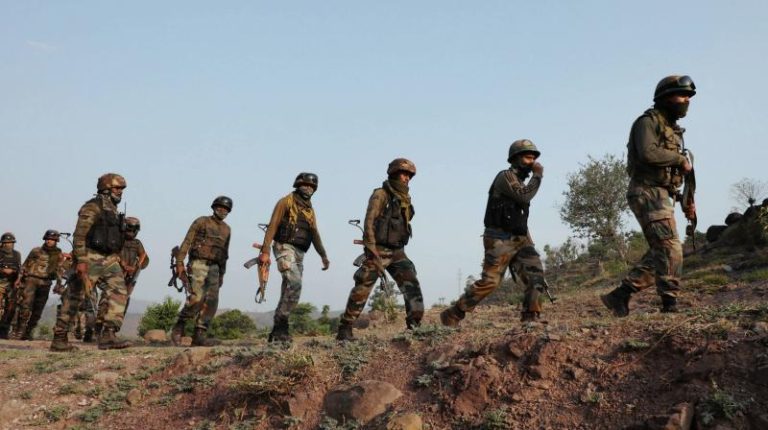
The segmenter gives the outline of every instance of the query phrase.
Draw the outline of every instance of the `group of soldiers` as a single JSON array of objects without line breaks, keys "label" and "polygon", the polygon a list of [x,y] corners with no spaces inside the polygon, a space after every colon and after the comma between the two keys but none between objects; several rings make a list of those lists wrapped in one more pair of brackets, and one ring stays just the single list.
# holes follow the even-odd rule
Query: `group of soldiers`
[{"label": "group of soldiers", "polygon": [[[686,176],[694,169],[685,154],[683,131],[676,121],[684,117],[697,88],[689,76],[672,75],[660,80],[654,92],[654,106],[643,113],[633,124],[628,141],[628,173],[631,179],[626,197],[649,245],[649,251],[612,292],[600,297],[604,305],[618,317],[628,315],[631,295],[655,284],[664,312],[676,312],[682,264],[682,249],[674,218],[674,205]],[[101,349],[122,348],[130,345],[116,338],[138,272],[148,264],[146,253],[136,238],[139,220],[123,219],[116,209],[126,185],[124,177],[109,172],[98,179],[97,195],[80,209],[73,240],[74,275],[62,293],[51,351],[69,351],[76,348],[68,342],[68,333],[85,299],[90,302],[95,285],[102,291],[93,332]],[[539,320],[542,310],[542,295],[547,289],[542,263],[528,229],[529,206],[541,186],[544,168],[537,160],[542,154],[533,142],[523,138],[511,144],[507,158],[510,167],[496,174],[489,189],[484,221],[483,241],[485,250],[482,276],[439,316],[442,324],[455,328],[488,295],[499,287],[508,268],[526,286],[520,319],[525,323]],[[353,341],[353,322],[359,317],[374,286],[387,271],[405,298],[406,329],[418,328],[424,315],[424,300],[414,264],[404,250],[412,235],[411,221],[415,212],[409,191],[410,183],[416,174],[416,165],[406,158],[397,158],[388,164],[386,181],[370,195],[363,226],[364,258],[353,278],[354,283],[336,335],[339,341]],[[311,200],[319,185],[316,174],[304,172],[297,175],[291,192],[276,203],[256,263],[268,268],[273,254],[282,279],[280,298],[275,313],[269,342],[291,342],[289,318],[301,295],[304,255],[312,245],[321,257],[323,271],[330,267]],[[170,335],[174,344],[180,344],[188,321],[194,320],[193,346],[208,346],[218,342],[206,335],[217,309],[219,292],[226,272],[231,231],[224,220],[233,208],[232,198],[220,195],[211,203],[212,214],[194,220],[175,256],[174,274],[185,284],[187,298]],[[5,263],[15,258],[12,234],[3,235],[3,247],[0,256],[0,294],[8,298],[15,279],[25,279],[13,337],[26,339],[39,318],[38,303],[45,302],[51,282],[59,276],[55,266],[63,254],[56,246],[59,233],[48,231],[43,247],[34,249],[23,266]],[[686,218],[696,219],[695,206],[691,200],[682,205]]]}]

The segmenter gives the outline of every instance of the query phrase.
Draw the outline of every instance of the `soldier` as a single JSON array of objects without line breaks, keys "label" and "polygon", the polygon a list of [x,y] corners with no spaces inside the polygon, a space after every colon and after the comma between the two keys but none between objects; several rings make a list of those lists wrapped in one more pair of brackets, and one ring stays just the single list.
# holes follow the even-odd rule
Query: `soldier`
[{"label": "soldier", "polygon": [[273,211],[264,239],[259,257],[260,264],[268,264],[270,260],[270,245],[274,239],[274,254],[282,277],[281,296],[274,314],[274,325],[267,341],[292,342],[289,330],[289,315],[298,303],[301,294],[304,256],[310,245],[314,246],[322,260],[322,270],[327,270],[330,264],[320,237],[315,213],[310,200],[318,186],[318,178],[316,174],[303,172],[298,174],[293,184],[295,190],[278,201]]},{"label": "soldier", "polygon": [[[674,201],[684,180],[684,176],[692,171],[692,166],[683,152],[683,130],[676,121],[686,116],[690,100],[696,93],[695,84],[689,76],[674,76],[664,77],[657,85],[654,95],[654,107],[646,111],[634,122],[630,133],[628,145],[627,171],[631,179],[627,193],[629,205],[641,227],[649,249],[640,262],[628,273],[619,286],[608,294],[601,296],[603,304],[620,318],[628,315],[630,295],[654,285],[662,301],[661,312],[676,312],[683,254],[674,217]],[[689,219],[695,218],[695,206],[691,206],[685,215]]]},{"label": "soldier", "polygon": [[62,251],[57,245],[60,238],[59,232],[55,230],[47,230],[43,237],[44,242],[42,246],[32,249],[24,262],[22,269],[22,281],[17,308],[17,314],[16,323],[11,338],[18,340],[31,340],[33,331],[39,321],[48,299],[53,279],[57,281],[57,285],[61,283],[61,265],[64,260]]},{"label": "soldier", "polygon": [[373,286],[383,271],[387,270],[394,279],[404,296],[406,313],[406,325],[409,330],[419,326],[424,312],[423,298],[414,264],[405,253],[404,248],[412,235],[410,222],[414,214],[414,210],[409,193],[409,183],[416,173],[416,168],[413,162],[404,158],[397,158],[390,163],[387,170],[388,178],[381,187],[374,190],[369,200],[365,218],[363,241],[367,258],[354,275],[355,285],[351,291],[345,311],[341,318],[337,336],[338,341],[353,340],[352,323],[358,318],[364,307]]},{"label": "soldier", "polygon": [[[182,279],[190,279],[186,302],[172,331],[172,342],[179,346],[186,322],[190,319],[195,319],[195,329],[192,346],[211,346],[219,343],[215,340],[206,338],[206,333],[217,310],[219,291],[223,283],[230,240],[230,227],[223,221],[233,208],[233,200],[225,196],[219,196],[212,202],[213,215],[198,217],[190,227],[176,257],[176,273]],[[186,271],[183,263],[188,252],[190,256]]]},{"label": "soldier", "polygon": [[[504,273],[508,268],[522,280],[526,287],[521,315],[521,322],[532,322],[538,319],[542,310],[539,298],[545,287],[544,273],[539,255],[534,246],[528,228],[528,218],[530,203],[539,189],[543,175],[543,166],[536,161],[541,153],[529,139],[522,139],[513,142],[509,149],[508,161],[511,165],[509,169],[498,172],[490,188],[484,220],[485,228],[483,238],[485,253],[481,278],[468,288],[464,294],[451,306],[445,309],[440,315],[441,322],[446,326],[455,327],[465,316],[466,312],[472,312],[479,302],[501,285]],[[532,172],[533,175],[526,185],[525,181]]]},{"label": "soldier", "polygon": [[104,327],[98,341],[98,349],[119,349],[129,347],[131,343],[118,340],[115,334],[122,325],[127,293],[119,255],[123,245],[123,219],[116,206],[121,200],[127,182],[120,174],[108,173],[98,178],[97,185],[97,194],[80,208],[77,222],[73,237],[73,257],[75,261],[76,281],[68,283],[67,290],[62,296],[62,305],[57,314],[57,319],[54,329],[54,337],[50,350],[55,351],[71,351],[77,348],[68,343],[68,332],[77,315],[82,300],[89,299],[94,286],[103,283],[108,303],[108,307],[104,320]]},{"label": "soldier", "polygon": [[0,310],[2,314],[0,317],[0,338],[7,339],[9,330],[15,311],[17,292],[17,288],[20,282],[21,258],[21,254],[14,249],[16,239],[12,232],[5,232],[0,239]]},{"label": "soldier", "polygon": [[[125,217],[125,223],[124,242],[123,247],[120,253],[120,264],[123,270],[127,292],[126,305],[124,309],[124,317],[130,302],[130,297],[133,291],[139,273],[149,265],[149,258],[140,240],[135,238],[140,230],[140,219],[133,217]],[[108,306],[105,294],[101,294],[101,298],[98,302],[98,315],[94,317],[86,310],[86,328],[83,337],[83,342],[92,342],[94,333],[97,337],[100,333]],[[94,291],[92,302],[96,303],[97,299]],[[101,284],[98,288],[102,288]]]}]

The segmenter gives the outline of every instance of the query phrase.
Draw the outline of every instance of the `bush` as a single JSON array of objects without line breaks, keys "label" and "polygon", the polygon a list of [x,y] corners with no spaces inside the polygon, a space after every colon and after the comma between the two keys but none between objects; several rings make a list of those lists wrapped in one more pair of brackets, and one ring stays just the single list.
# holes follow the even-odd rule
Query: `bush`
[{"label": "bush", "polygon": [[217,316],[212,320],[210,332],[216,338],[225,340],[240,339],[256,332],[257,328],[252,319],[240,311],[236,310],[229,310]]},{"label": "bush", "polygon": [[310,303],[299,303],[292,311],[289,317],[290,330],[292,334],[298,334],[312,336],[330,334],[326,331],[328,326],[323,326],[316,320],[312,318],[312,314],[316,312],[317,308]]},{"label": "bush", "polygon": [[181,302],[173,299],[167,296],[162,303],[156,304],[148,306],[139,323],[138,334],[142,337],[148,330],[158,329],[168,332],[173,326],[177,319]]}]

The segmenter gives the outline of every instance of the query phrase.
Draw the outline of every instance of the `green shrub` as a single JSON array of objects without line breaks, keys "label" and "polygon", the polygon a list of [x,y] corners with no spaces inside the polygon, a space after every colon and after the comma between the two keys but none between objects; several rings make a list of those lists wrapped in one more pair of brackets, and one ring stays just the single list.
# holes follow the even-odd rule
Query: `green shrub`
[{"label": "green shrub", "polygon": [[139,323],[138,333],[142,337],[147,331],[157,329],[168,332],[176,322],[181,302],[173,299],[167,296],[162,303],[152,305],[148,306]]},{"label": "green shrub", "polygon": [[238,310],[229,310],[217,316],[212,320],[210,332],[215,338],[228,340],[240,339],[256,332],[257,328],[253,320],[249,317]]}]

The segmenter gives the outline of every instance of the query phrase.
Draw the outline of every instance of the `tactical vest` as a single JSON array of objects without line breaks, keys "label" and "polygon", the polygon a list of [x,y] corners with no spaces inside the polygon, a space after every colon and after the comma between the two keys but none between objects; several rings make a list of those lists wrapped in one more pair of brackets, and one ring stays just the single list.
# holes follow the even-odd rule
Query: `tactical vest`
[{"label": "tactical vest", "polygon": [[125,264],[129,265],[133,265],[138,262],[139,256],[140,242],[136,239],[132,239],[130,240],[126,240],[120,253],[121,261]]},{"label": "tactical vest", "polygon": [[105,208],[101,196],[90,201],[98,203],[101,209],[99,217],[86,235],[86,246],[98,252],[106,254],[113,254],[118,252],[122,249],[124,241],[123,234],[123,215],[116,212],[116,210],[109,210]]},{"label": "tactical vest", "polygon": [[[637,159],[637,150],[631,137],[627,145],[627,172],[630,177],[646,185],[677,189],[683,184],[684,178],[680,169],[675,167],[667,167],[653,166],[642,163]],[[646,117],[652,118],[656,124],[656,133],[658,137],[658,145],[663,148],[669,150],[682,154],[682,136],[684,129],[671,126],[659,111],[655,109],[647,109],[639,119]]]},{"label": "tactical vest", "polygon": [[[374,236],[377,244],[389,248],[397,249],[402,248],[408,243],[412,234],[410,225],[406,219],[403,213],[400,200],[393,194],[385,190],[390,198],[381,213],[374,221]],[[413,207],[411,207],[411,213],[414,214]]]},{"label": "tactical vest", "polygon": [[190,257],[194,259],[200,259],[219,264],[224,264],[227,259],[227,238],[222,235],[221,229],[209,219],[203,225],[199,226],[195,234],[190,252]]},{"label": "tactical vest", "polygon": [[295,225],[291,225],[288,221],[287,212],[282,220],[275,235],[275,241],[282,243],[287,243],[296,247],[305,252],[308,250],[312,242],[312,235],[310,225],[304,216],[302,211],[298,211],[298,216]]},{"label": "tactical vest", "polygon": [[493,183],[489,189],[488,198],[484,219],[484,224],[486,228],[498,229],[516,235],[526,235],[528,232],[528,217],[530,204],[525,204],[516,202],[510,198],[495,192]]},{"label": "tactical vest", "polygon": [[21,256],[18,251],[12,250],[13,251],[0,250],[0,269],[7,268],[15,270],[16,274],[9,276],[5,275],[0,272],[0,278],[5,279],[15,279],[18,275],[20,269],[21,261]]},{"label": "tactical vest", "polygon": [[32,255],[34,258],[29,262],[26,265],[27,274],[34,277],[44,279],[55,279],[57,270],[58,270],[62,250],[57,247],[49,250],[43,247],[34,249]]}]

